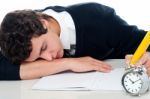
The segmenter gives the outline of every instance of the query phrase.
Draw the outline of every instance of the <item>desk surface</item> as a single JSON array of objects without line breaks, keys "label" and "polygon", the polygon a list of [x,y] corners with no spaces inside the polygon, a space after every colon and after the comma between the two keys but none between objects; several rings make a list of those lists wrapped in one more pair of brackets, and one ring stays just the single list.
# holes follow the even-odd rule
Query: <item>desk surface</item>
[{"label": "desk surface", "polygon": [[[138,97],[134,97],[127,94],[123,91],[102,91],[104,90],[96,91],[45,91],[33,90],[31,89],[34,83],[35,83],[39,80],[37,79],[35,80],[31,80],[13,81],[0,81],[0,99],[121,99],[119,98],[125,99],[129,99],[134,98],[139,99],[149,99],[150,97],[150,92],[147,93],[142,96]],[[124,60],[118,59],[115,59],[111,60],[107,60],[106,62],[110,64],[115,68],[125,66]]]}]

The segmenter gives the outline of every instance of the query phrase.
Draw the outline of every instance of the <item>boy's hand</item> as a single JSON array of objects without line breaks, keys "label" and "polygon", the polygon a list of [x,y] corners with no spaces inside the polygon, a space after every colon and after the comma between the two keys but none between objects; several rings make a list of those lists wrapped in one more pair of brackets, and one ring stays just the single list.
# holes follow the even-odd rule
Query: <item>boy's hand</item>
[{"label": "boy's hand", "polygon": [[[146,52],[137,63],[136,66],[143,65],[144,65],[147,71],[147,73],[150,77],[150,52]],[[126,55],[125,60],[126,58],[126,62],[128,65],[133,55]]]},{"label": "boy's hand", "polygon": [[94,71],[92,70],[103,72],[110,72],[112,68],[111,67],[110,65],[103,62],[90,57],[82,57],[80,58],[68,58],[67,61],[67,66],[69,66],[69,69],[75,72],[81,72]]}]

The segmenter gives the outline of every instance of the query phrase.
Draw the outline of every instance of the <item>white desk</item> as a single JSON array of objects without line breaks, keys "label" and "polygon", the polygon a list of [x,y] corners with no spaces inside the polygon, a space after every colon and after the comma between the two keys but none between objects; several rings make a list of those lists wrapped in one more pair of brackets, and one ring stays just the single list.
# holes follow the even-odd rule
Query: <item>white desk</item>
[{"label": "white desk", "polygon": [[[90,91],[45,91],[31,90],[32,86],[38,79],[37,80],[33,80],[19,81],[0,81],[0,99],[129,99],[133,98],[140,99],[149,99],[150,97],[150,92],[140,97],[136,97],[130,96],[123,91]],[[125,60],[108,60],[106,61],[112,65],[112,66],[116,68],[117,67],[125,66],[124,61]]]}]

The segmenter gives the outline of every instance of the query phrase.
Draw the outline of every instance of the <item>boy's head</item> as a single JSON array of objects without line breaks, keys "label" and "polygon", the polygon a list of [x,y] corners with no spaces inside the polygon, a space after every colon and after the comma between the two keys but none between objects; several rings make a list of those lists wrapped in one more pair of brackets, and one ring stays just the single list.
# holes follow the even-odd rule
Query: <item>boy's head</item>
[{"label": "boy's head", "polygon": [[[16,10],[18,11],[11,12],[6,15],[3,20],[1,24],[0,31],[0,42],[1,50],[2,54],[10,60],[16,63],[20,63],[26,60],[27,61],[33,61],[37,59],[38,58],[43,58],[47,60],[51,60],[50,59],[46,58],[49,50],[49,54],[52,54],[48,48],[58,50],[52,53],[56,55],[51,56],[51,59],[54,58],[58,58],[62,57],[63,53],[62,51],[62,47],[58,37],[56,37],[56,31],[51,31],[54,30],[52,27],[50,23],[52,23],[51,21],[53,18],[45,14],[39,13],[41,12],[37,12],[30,10]],[[51,42],[57,42],[52,46]],[[50,39],[53,38],[53,40]]]}]

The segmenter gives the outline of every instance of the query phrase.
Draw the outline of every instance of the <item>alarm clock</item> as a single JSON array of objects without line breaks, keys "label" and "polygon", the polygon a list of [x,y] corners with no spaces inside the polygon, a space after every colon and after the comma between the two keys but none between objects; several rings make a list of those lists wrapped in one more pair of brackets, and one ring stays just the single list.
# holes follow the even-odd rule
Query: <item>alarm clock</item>
[{"label": "alarm clock", "polygon": [[130,94],[131,95],[136,95],[140,96],[140,95],[145,93],[149,90],[149,86],[150,82],[149,78],[146,72],[146,68],[145,70],[144,66],[140,66],[136,67],[138,66],[131,67],[130,65],[130,68],[126,69],[126,71],[122,77],[122,85],[126,92]]}]

